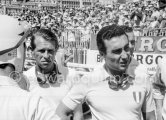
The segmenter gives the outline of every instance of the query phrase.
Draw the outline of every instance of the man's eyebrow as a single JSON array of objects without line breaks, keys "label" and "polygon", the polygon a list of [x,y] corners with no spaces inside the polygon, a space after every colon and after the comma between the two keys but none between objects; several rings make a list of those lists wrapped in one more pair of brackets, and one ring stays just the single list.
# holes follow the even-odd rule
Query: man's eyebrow
[{"label": "man's eyebrow", "polygon": [[[113,51],[123,49],[121,48],[116,48],[118,49],[114,49]],[[128,46],[130,45],[128,44],[126,44],[123,48],[127,47]]]},{"label": "man's eyebrow", "polygon": [[129,46],[129,44],[126,44],[124,47],[124,48]]}]

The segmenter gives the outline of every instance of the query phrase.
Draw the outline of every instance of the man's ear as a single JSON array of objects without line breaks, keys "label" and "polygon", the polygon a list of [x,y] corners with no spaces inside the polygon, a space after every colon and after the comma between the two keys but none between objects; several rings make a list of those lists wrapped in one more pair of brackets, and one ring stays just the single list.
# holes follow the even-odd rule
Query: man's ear
[{"label": "man's ear", "polygon": [[101,54],[101,57],[105,58],[106,54]]}]

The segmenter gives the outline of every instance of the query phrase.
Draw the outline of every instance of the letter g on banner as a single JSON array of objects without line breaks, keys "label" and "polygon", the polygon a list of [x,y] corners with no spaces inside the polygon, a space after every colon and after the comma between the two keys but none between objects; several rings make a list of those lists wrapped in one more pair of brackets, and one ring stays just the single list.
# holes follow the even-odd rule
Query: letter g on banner
[{"label": "letter g on banner", "polygon": [[[158,50],[161,52],[166,52],[166,41],[166,37],[162,37],[162,38],[158,40],[157,45]],[[165,44],[163,44],[164,42],[165,40]],[[161,48],[164,47],[165,47],[165,48]],[[163,45],[164,45],[164,46],[163,47]]]}]

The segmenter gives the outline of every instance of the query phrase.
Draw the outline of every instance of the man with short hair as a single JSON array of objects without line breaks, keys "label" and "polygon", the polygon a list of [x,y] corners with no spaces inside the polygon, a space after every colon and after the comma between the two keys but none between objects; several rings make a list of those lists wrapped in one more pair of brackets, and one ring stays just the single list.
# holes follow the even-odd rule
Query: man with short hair
[{"label": "man with short hair", "polygon": [[141,114],[143,113],[144,120],[155,120],[154,106],[154,102],[152,97],[152,93],[149,77],[146,73],[144,67],[140,65],[134,69],[132,73],[128,73],[128,70],[127,70],[131,60],[131,54],[128,37],[124,31],[120,26],[115,25],[111,25],[102,28],[97,35],[97,44],[99,51],[100,55],[104,57],[105,61],[104,65],[96,69],[88,75],[83,76],[80,82],[72,88],[62,101],[62,103],[58,106],[57,110],[57,114],[61,117],[65,118],[67,114],[74,110],[77,105],[81,103],[85,100],[89,106],[91,110],[92,114],[92,119],[105,120],[141,120]]},{"label": "man with short hair", "polygon": [[32,35],[31,40],[32,55],[34,58],[36,62],[36,65],[29,69],[28,71],[24,72],[24,75],[28,77],[26,78],[31,78],[33,79],[28,79],[29,81],[29,90],[31,91],[35,88],[39,86],[43,88],[48,87],[56,83],[58,79],[59,76],[64,75],[64,74],[59,71],[59,67],[56,61],[55,60],[55,55],[57,52],[59,47],[58,43],[58,39],[56,35],[49,30],[47,29],[40,29]]},{"label": "man with short hair", "polygon": [[[60,65],[56,63],[55,56],[59,48],[58,39],[56,35],[48,29],[44,29],[42,28],[37,31],[32,35],[31,42],[32,54],[36,62],[36,65],[29,69],[28,71],[24,72],[24,75],[28,78],[29,84],[29,89],[33,94],[37,94],[43,97],[53,109],[56,109],[62,98],[65,96],[72,86],[72,85],[67,84],[65,79],[66,77],[66,73],[65,75],[64,70],[62,71],[60,71],[59,66]],[[73,113],[75,113],[74,118],[77,120],[78,120],[82,118],[82,113],[81,106]]]},{"label": "man with short hair", "polygon": [[48,104],[40,96],[31,94],[28,92],[24,90],[19,87],[19,83],[21,79],[21,74],[23,67],[24,59],[24,41],[28,34],[26,32],[24,35],[24,29],[20,21],[17,20],[11,17],[4,15],[0,15],[0,46],[0,107],[1,105],[0,110],[1,115],[0,116],[0,120],[57,120],[59,119],[56,115],[54,110],[50,108]]}]

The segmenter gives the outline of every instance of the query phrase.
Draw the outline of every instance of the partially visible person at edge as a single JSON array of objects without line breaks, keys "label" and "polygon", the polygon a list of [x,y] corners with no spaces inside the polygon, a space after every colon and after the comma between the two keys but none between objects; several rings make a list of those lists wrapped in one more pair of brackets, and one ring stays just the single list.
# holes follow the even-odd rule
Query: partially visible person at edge
[{"label": "partially visible person at edge", "polygon": [[165,95],[166,91],[165,93],[166,89],[166,66],[165,68],[166,63],[166,59],[164,56],[161,60],[160,58],[157,65],[157,69],[155,74],[153,78],[153,82],[154,94],[154,99],[156,104],[156,108],[157,116],[158,117],[157,120],[163,120],[164,117],[164,120],[166,120],[166,102]]},{"label": "partially visible person at edge", "polygon": [[24,41],[27,35],[24,30],[23,26],[21,24],[18,20],[8,16],[4,15],[0,15],[0,46],[0,107],[1,105],[0,110],[1,115],[0,116],[0,120],[60,120],[56,114],[55,115],[55,110],[50,107],[44,99],[39,96],[35,94],[32,94],[20,88],[17,82],[18,82],[20,75],[22,71],[17,71],[22,69],[24,65],[24,52],[22,51],[25,51],[24,45]]},{"label": "partially visible person at edge", "polygon": [[131,54],[129,42],[128,37],[124,31],[120,26],[114,24],[112,25],[103,27],[97,34],[97,44],[99,51],[99,53],[103,56],[105,60],[105,64],[103,66],[96,69],[92,72],[82,77],[80,84],[74,85],[59,105],[56,111],[58,116],[64,118],[73,110],[80,104],[84,101],[86,101],[90,108],[92,113],[92,120],[96,119],[101,120],[141,120],[142,116],[144,120],[155,120],[155,111],[154,113],[155,108],[150,81],[148,80],[149,76],[146,71],[142,64],[135,68],[132,73],[128,73],[127,70],[131,60]]},{"label": "partially visible person at edge", "polygon": [[[65,96],[72,86],[67,84],[66,79],[65,81],[66,76],[61,72],[64,72],[59,70],[59,67],[55,59],[55,56],[57,52],[59,47],[58,43],[58,39],[56,35],[49,30],[47,29],[39,29],[39,30],[35,32],[32,36],[31,41],[32,54],[36,62],[36,65],[24,72],[24,74],[28,80],[29,82],[29,91],[33,93],[33,94],[37,94],[43,97],[49,104],[52,108],[56,109],[56,108],[63,97]],[[75,110],[74,115],[74,119],[78,120],[81,119],[82,119],[82,112],[81,105]]]},{"label": "partially visible person at edge", "polygon": [[[140,63],[134,58],[134,53],[133,55],[135,47],[135,41],[136,43],[135,39],[135,35],[133,30],[134,29],[128,26],[121,26],[124,31],[125,31],[128,36],[130,46],[131,54],[132,56],[131,61],[129,65],[128,70],[129,73],[134,72],[133,69],[136,69],[134,68],[138,67],[138,65],[142,64]],[[158,116],[158,115],[162,113],[157,113],[157,117],[157,118],[161,116]],[[144,65],[145,69],[146,70],[147,69]],[[147,70],[146,72],[148,73],[146,74],[149,74]]]},{"label": "partially visible person at edge", "polygon": [[135,37],[132,27],[122,25],[121,28],[122,26],[122,28],[126,33],[128,37],[129,41],[131,55],[132,57],[131,56],[131,61],[129,65],[128,70],[129,73],[134,72],[133,69],[135,69],[135,66],[136,68],[139,64],[139,62],[132,56],[134,56],[133,52],[134,54],[135,45],[135,41],[136,43],[135,38]]}]

